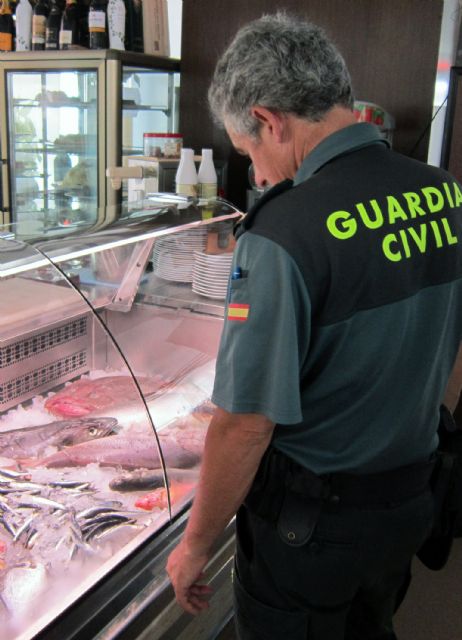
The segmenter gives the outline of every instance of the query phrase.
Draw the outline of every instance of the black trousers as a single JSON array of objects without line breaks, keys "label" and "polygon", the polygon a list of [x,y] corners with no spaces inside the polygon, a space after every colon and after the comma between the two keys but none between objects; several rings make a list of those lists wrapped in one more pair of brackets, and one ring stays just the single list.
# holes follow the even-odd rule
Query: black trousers
[{"label": "black trousers", "polygon": [[305,546],[291,547],[280,538],[275,525],[261,518],[244,506],[237,513],[237,545],[234,580],[235,613],[236,629],[239,640],[396,640],[392,619],[397,603],[408,580],[411,560],[431,529],[433,514],[433,500],[429,490],[402,503],[373,509],[361,509],[326,505],[321,512],[314,534]]}]

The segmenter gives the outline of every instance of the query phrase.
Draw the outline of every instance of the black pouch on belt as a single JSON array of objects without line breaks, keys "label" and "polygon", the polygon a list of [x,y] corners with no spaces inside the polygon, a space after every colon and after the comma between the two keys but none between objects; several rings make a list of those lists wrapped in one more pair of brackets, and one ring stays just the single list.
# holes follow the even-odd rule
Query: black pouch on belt
[{"label": "black pouch on belt", "polygon": [[316,527],[322,505],[322,502],[320,498],[307,497],[292,491],[287,491],[283,501],[277,524],[278,533],[284,543],[296,547],[306,544],[312,536]]},{"label": "black pouch on belt", "polygon": [[447,407],[441,406],[439,433],[440,437],[440,447],[437,453],[436,463],[431,479],[431,485],[435,508],[433,531],[416,554],[425,566],[432,570],[440,570],[445,566],[449,557],[456,531],[457,520],[462,504],[462,484],[460,480],[460,434]]},{"label": "black pouch on belt", "polygon": [[326,489],[325,482],[313,473],[306,469],[302,469],[298,464],[277,450],[270,446],[263,458],[252,487],[243,504],[253,513],[270,522],[276,524],[279,535],[284,542],[292,546],[300,546],[307,543],[312,535],[316,526]]}]

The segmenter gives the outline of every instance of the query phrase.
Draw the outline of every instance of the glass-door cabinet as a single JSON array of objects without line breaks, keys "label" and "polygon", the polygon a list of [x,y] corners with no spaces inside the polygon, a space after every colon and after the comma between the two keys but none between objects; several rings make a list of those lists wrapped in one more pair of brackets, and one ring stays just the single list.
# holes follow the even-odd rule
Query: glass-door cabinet
[{"label": "glass-door cabinet", "polygon": [[34,228],[45,230],[98,222],[101,217],[111,218],[122,198],[122,189],[115,189],[106,176],[107,167],[121,166],[126,155],[141,155],[144,131],[176,132],[178,125],[179,62],[175,60],[112,50],[62,52],[19,52],[0,54],[0,114],[1,180],[0,223],[14,222],[28,234],[34,234]]}]

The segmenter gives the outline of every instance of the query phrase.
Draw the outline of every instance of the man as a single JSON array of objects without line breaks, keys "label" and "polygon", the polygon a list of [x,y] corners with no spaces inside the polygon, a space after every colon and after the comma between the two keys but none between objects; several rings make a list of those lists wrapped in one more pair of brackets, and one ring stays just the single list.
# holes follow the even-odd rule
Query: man
[{"label": "man", "polygon": [[371,124],[355,122],[350,77],[341,56],[319,27],[282,14],[260,18],[241,29],[218,63],[208,95],[213,115],[223,123],[235,148],[252,160],[258,186],[271,186],[240,224],[213,396],[217,408],[207,435],[200,481],[184,537],[169,559],[168,570],[180,605],[193,614],[207,607],[208,586],[200,584],[214,541],[237,511],[237,548],[234,581],[236,621],[239,639],[384,640],[395,638],[391,617],[409,571],[410,561],[431,529],[433,507],[429,484],[437,441],[438,412],[462,334],[462,188],[446,173],[393,152]]}]

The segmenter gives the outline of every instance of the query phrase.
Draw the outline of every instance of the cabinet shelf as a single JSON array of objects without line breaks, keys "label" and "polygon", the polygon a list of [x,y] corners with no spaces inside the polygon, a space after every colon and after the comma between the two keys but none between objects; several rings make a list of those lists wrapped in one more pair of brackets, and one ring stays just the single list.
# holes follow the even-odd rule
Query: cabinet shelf
[{"label": "cabinet shelf", "polygon": [[21,99],[17,99],[13,100],[13,107],[16,108],[32,107],[41,108],[45,107],[48,108],[67,108],[71,107],[78,108],[84,108],[88,109],[92,108],[96,109],[97,105],[96,100],[88,101],[81,101],[77,98],[69,98],[68,100],[56,101],[41,100]]}]

